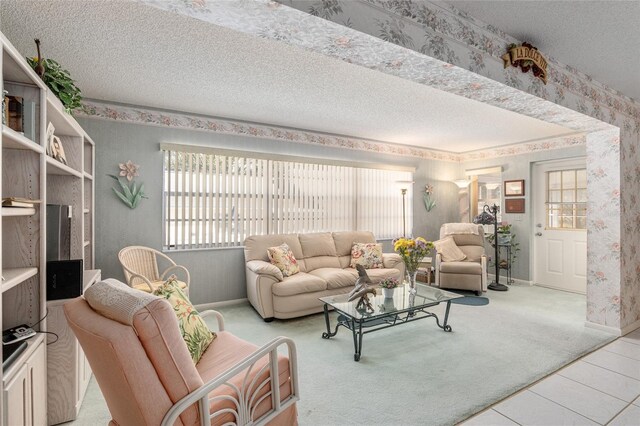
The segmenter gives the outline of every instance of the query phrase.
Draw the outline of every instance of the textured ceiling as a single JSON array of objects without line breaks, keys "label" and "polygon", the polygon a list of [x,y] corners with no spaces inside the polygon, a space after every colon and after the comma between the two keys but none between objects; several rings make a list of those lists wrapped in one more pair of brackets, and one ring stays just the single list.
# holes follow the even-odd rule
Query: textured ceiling
[{"label": "textured ceiling", "polygon": [[103,1],[99,2],[4,0],[0,3],[0,29],[22,53],[31,55],[35,51],[33,38],[40,37],[44,56],[55,59],[69,69],[85,96],[90,98],[319,131],[457,152],[461,152],[572,133],[568,129],[483,104],[277,42],[253,37],[183,16],[128,1]]},{"label": "textured ceiling", "polygon": [[553,57],[560,62],[571,66],[631,98],[640,101],[640,1],[577,1],[573,0],[555,1],[488,1],[482,0],[464,1],[450,0],[446,2],[478,19],[494,26],[522,41],[529,41],[543,53]]}]

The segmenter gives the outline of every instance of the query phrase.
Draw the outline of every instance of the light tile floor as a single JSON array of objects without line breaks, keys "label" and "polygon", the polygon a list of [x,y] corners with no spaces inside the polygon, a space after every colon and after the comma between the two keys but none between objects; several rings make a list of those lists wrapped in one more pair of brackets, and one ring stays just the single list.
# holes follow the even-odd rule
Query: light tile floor
[{"label": "light tile floor", "polygon": [[575,362],[462,423],[465,426],[541,425],[625,425],[640,426],[640,329],[628,334]]}]

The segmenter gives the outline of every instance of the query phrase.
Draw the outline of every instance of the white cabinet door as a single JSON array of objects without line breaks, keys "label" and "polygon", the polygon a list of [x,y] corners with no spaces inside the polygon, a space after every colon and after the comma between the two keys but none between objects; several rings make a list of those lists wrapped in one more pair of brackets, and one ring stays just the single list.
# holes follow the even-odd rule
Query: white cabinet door
[{"label": "white cabinet door", "polygon": [[30,411],[31,423],[35,426],[47,425],[47,388],[46,379],[47,375],[46,368],[46,363],[45,344],[41,343],[27,362],[28,370],[30,395],[28,396],[30,401]]},{"label": "white cabinet door", "polygon": [[28,378],[28,367],[25,363],[5,386],[3,390],[4,408],[4,425],[10,426],[17,425],[28,425],[30,415],[29,410],[28,397],[29,393]]}]

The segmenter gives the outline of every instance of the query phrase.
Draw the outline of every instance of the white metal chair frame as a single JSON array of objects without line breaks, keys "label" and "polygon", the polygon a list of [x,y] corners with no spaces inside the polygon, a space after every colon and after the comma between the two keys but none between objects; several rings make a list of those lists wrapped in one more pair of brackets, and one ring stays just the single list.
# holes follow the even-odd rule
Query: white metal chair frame
[{"label": "white metal chair frame", "polygon": [[[151,252],[154,264],[154,272],[159,279],[160,280],[166,280],[169,276],[170,272],[178,270],[183,271],[186,276],[185,282],[187,286],[185,290],[188,295],[188,291],[190,284],[190,274],[186,267],[176,264],[170,257],[159,251],[148,247],[140,246],[130,246],[128,247],[122,248],[118,254],[118,258],[122,266],[127,284],[132,287],[136,278],[142,280],[149,288],[152,293],[155,289],[150,279],[142,275],[133,269],[136,265],[131,265],[127,266],[128,261],[125,256],[130,252],[136,250]],[[171,266],[166,269],[160,274],[158,268],[157,255],[171,264]]]},{"label": "white metal chair frame", "polygon": [[[284,337],[277,337],[254,352],[236,365],[189,394],[173,405],[166,414],[160,426],[170,426],[174,425],[181,413],[196,402],[200,412],[200,426],[209,426],[213,417],[229,413],[233,414],[236,420],[234,424],[241,425],[265,425],[283,411],[299,400],[299,395],[297,371],[297,353],[295,343],[291,339]],[[278,346],[287,345],[289,360],[289,369],[291,385],[291,395],[284,401],[280,401],[280,392],[278,354]],[[255,409],[267,397],[271,397],[272,409],[258,419],[254,419]],[[220,395],[210,399],[208,395],[211,391],[220,386],[227,386],[237,393],[237,398],[227,395]],[[210,413],[210,401],[225,400],[230,401],[235,405],[235,409],[226,408]],[[269,362],[262,367],[251,381],[247,381],[256,362],[268,354]],[[203,317],[215,315],[218,322],[218,329],[224,332],[224,320],[222,314],[216,311],[209,310],[201,313]],[[240,389],[228,381],[239,374],[246,369],[245,377]],[[256,400],[258,392],[270,383],[270,391]],[[269,375],[265,380],[256,386],[256,380],[268,370]]]}]

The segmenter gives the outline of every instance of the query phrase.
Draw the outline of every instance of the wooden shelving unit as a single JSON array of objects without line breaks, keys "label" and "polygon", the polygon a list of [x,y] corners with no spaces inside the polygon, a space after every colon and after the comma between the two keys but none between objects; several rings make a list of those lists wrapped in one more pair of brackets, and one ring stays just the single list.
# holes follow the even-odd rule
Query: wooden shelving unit
[{"label": "wooden shelving unit", "polygon": [[[3,207],[0,225],[0,263],[3,279],[0,285],[0,315],[3,330],[22,324],[32,325],[37,331],[53,331],[63,338],[47,347],[44,333],[28,339],[28,347],[10,366],[1,369],[0,392],[2,396],[0,407],[0,426],[56,424],[76,419],[91,373],[81,348],[68,328],[62,310],[65,300],[46,301],[46,204],[59,204],[71,207],[71,259],[82,259],[85,270],[84,279],[85,288],[100,279],[100,270],[94,270],[94,182],[94,143],[72,116],[66,113],[61,103],[47,88],[5,36],[0,33],[0,67],[1,71],[0,88],[36,106],[28,137],[5,125],[1,126],[0,157],[2,197],[18,197],[43,201],[32,208],[17,208]],[[50,122],[55,128],[55,134],[60,140],[65,150],[66,164],[46,155],[46,129]]]},{"label": "wooden shelving unit", "polygon": [[10,207],[2,207],[2,217],[10,217],[25,216],[29,216],[34,215],[36,211],[35,208]]}]

